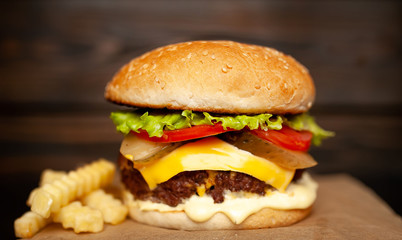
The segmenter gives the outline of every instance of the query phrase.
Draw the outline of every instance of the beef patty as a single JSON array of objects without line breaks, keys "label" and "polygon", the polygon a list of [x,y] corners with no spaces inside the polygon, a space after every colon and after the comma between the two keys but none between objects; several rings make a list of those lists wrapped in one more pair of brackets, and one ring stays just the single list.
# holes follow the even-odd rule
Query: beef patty
[{"label": "beef patty", "polygon": [[[207,194],[211,196],[216,204],[224,201],[224,191],[229,190],[233,192],[238,192],[243,191],[258,194],[262,196],[269,190],[275,190],[272,186],[264,182],[249,175],[243,173],[228,171],[208,171],[204,170],[196,171],[186,171],[178,174],[165,182],[158,184],[156,188],[151,190],[139,171],[133,167],[133,162],[129,160],[120,154],[119,163],[122,181],[126,188],[134,195],[135,199],[144,200],[148,200],[159,203],[163,203],[173,207],[181,203],[183,199],[186,199],[195,194],[199,195]],[[301,171],[297,170],[293,181],[301,177]]]}]

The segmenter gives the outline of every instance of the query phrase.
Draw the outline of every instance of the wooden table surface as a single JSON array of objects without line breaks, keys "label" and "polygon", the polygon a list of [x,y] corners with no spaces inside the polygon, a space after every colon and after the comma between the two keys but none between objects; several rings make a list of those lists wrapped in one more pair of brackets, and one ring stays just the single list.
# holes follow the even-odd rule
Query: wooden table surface
[{"label": "wooden table surface", "polygon": [[346,172],[359,179],[377,192],[398,214],[402,214],[401,191],[397,191],[402,184],[401,138],[402,130],[401,108],[402,104],[401,5],[398,1],[236,1],[107,1],[9,1],[0,2],[0,186],[2,190],[0,205],[5,213],[1,221],[1,231],[7,239],[13,236],[12,221],[28,209],[24,204],[29,192],[37,185],[40,172],[46,168],[69,170],[81,164],[103,157],[115,161],[122,135],[117,134],[108,115],[118,107],[105,101],[103,95],[105,85],[122,65],[134,57],[151,49],[174,42],[204,39],[226,39],[269,46],[273,47],[293,56],[309,68],[317,89],[316,103],[311,111],[322,127],[336,132],[336,137],[326,141],[321,147],[312,149],[311,153],[320,164],[310,171],[319,174]]},{"label": "wooden table surface", "polygon": [[[270,239],[281,240],[296,239],[300,240],[323,239],[327,240],[338,239],[363,239],[367,240],[376,239],[402,239],[402,220],[400,216],[396,216],[389,207],[370,190],[350,176],[343,174],[324,175],[313,177],[319,183],[318,196],[311,213],[306,219],[287,227],[263,229],[243,230],[186,231],[166,229],[141,224],[129,219],[118,225],[106,224],[101,232],[93,234],[76,234],[70,229],[66,230],[59,224],[50,225],[35,236],[33,240],[43,240],[47,239],[58,240],[103,240],[108,239],[130,240],[134,239],[159,240],[169,240],[184,239],[188,240],[211,239],[246,239],[263,240]],[[365,201],[361,202],[362,197]]]}]

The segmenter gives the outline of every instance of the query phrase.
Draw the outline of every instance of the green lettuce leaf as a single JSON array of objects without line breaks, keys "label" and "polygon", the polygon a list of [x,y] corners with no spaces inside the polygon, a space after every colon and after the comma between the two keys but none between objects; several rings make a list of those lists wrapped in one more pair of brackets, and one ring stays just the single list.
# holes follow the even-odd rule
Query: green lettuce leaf
[{"label": "green lettuce leaf", "polygon": [[325,130],[320,127],[315,121],[313,117],[306,113],[295,115],[286,118],[284,121],[285,124],[290,127],[296,130],[307,130],[313,133],[312,143],[316,146],[318,146],[321,144],[322,140],[327,138],[330,137],[335,136],[335,132]]},{"label": "green lettuce leaf", "polygon": [[181,112],[173,112],[164,114],[145,112],[126,112],[122,111],[116,112],[112,112],[110,117],[116,126],[117,131],[127,134],[131,131],[139,132],[139,129],[146,130],[150,137],[156,136],[160,138],[163,134],[163,130],[173,130],[187,128],[193,126],[207,124],[212,125],[216,122],[220,122],[225,129],[230,128],[240,130],[246,127],[253,129],[261,128],[265,130],[272,129],[277,130],[281,129],[283,120],[280,116],[274,116],[271,114],[262,114],[250,116],[246,115],[215,115],[205,112],[202,113],[189,110],[185,110]]},{"label": "green lettuce leaf", "polygon": [[116,126],[117,131],[127,134],[131,131],[139,132],[140,129],[147,131],[149,137],[161,137],[164,130],[176,130],[204,124],[211,125],[217,122],[221,123],[224,128],[231,128],[236,130],[240,130],[246,127],[253,130],[260,128],[266,130],[280,130],[284,124],[296,130],[307,130],[313,133],[313,137],[312,141],[314,145],[320,145],[322,140],[329,137],[334,136],[333,132],[327,131],[318,126],[313,117],[307,114],[302,114],[284,117],[284,116],[268,114],[250,115],[225,115],[213,114],[205,112],[193,112],[190,110],[185,110],[183,112],[178,111],[166,113],[154,112],[132,111],[128,112],[124,111],[112,112],[110,117]]}]

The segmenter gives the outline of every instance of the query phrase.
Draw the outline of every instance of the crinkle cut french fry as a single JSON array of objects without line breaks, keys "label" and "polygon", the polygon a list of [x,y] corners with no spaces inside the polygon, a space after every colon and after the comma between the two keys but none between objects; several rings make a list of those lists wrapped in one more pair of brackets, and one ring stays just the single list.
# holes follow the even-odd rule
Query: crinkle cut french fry
[{"label": "crinkle cut french fry", "polygon": [[82,206],[81,202],[75,201],[66,206],[61,208],[59,212],[55,213],[53,220],[62,224],[63,228],[73,228],[74,232],[78,233],[83,232],[99,232],[103,230],[103,223],[104,225],[102,214],[99,210],[90,208],[86,206]]},{"label": "crinkle cut french fry", "polygon": [[39,190],[39,188],[34,188],[36,189],[33,189],[30,193],[28,198],[26,202],[27,206],[31,206],[32,204],[33,199],[35,195]]},{"label": "crinkle cut french fry", "polygon": [[45,169],[42,173],[40,179],[39,187],[40,186],[42,186],[48,183],[50,183],[54,182],[54,181],[62,178],[63,176],[67,175],[67,173],[63,171],[57,171],[49,169]]},{"label": "crinkle cut french fry", "polygon": [[88,168],[86,169],[88,174],[91,176],[92,182],[92,189],[99,189],[101,186],[101,178],[100,174],[98,174],[96,169],[94,168],[96,167],[91,167],[93,168]]},{"label": "crinkle cut french fry", "polygon": [[69,172],[68,177],[76,183],[77,183],[76,194],[76,198],[77,198],[81,197],[84,193],[85,189],[85,182],[84,184],[85,179],[79,176],[77,172],[75,171],[71,171],[73,172]]},{"label": "crinkle cut french fry", "polygon": [[25,213],[19,218],[14,221],[14,226],[15,236],[19,238],[30,238],[32,237],[49,223],[50,223],[51,219],[47,218],[47,219],[42,217],[39,215],[31,211],[29,211]]},{"label": "crinkle cut french fry", "polygon": [[[56,171],[49,169],[45,169],[41,174],[39,186],[43,186],[48,183],[52,183],[56,181],[56,180],[60,180],[62,178],[67,175],[67,173],[63,171]],[[28,206],[31,206],[34,195],[39,189],[40,188],[36,188],[32,190],[26,202]],[[64,189],[63,189],[64,191],[66,190]]]},{"label": "crinkle cut french fry", "polygon": [[126,219],[128,212],[127,206],[123,205],[121,201],[115,198],[110,194],[106,194],[103,189],[99,189],[89,194],[82,199],[83,203],[91,208],[98,209],[102,212],[104,221],[107,223],[116,224],[123,222]]},{"label": "crinkle cut french fry", "polygon": [[41,188],[35,193],[35,194],[32,201],[31,211],[32,211],[40,215],[45,218],[49,217],[53,206],[54,201],[54,197],[49,193]]},{"label": "crinkle cut french fry", "polygon": [[68,177],[68,175],[65,176],[60,179],[60,181],[61,183],[68,188],[68,202],[70,202],[76,199],[77,193],[78,183],[76,182],[72,179]]},{"label": "crinkle cut french fry", "polygon": [[[59,211],[59,210],[61,206],[61,201],[63,192],[57,187],[53,184],[45,184],[41,189],[40,191],[45,191],[50,194],[51,197],[53,201],[52,204],[51,208],[51,212],[54,212]],[[45,216],[43,217],[47,217],[49,216]],[[35,196],[34,199],[35,201]]]},{"label": "crinkle cut french fry", "polygon": [[83,195],[92,191],[95,188],[91,188],[93,187],[93,182],[92,177],[88,172],[88,168],[80,168],[76,171],[78,175],[78,176],[82,178],[84,180],[83,189],[84,187],[83,192],[84,193]]},{"label": "crinkle cut french fry", "polygon": [[69,186],[65,184],[61,181],[59,180],[57,180],[53,182],[53,185],[58,188],[61,192],[61,197],[60,202],[61,206],[65,206],[66,205],[70,202],[69,199]]},{"label": "crinkle cut french fry", "polygon": [[65,206],[65,199],[69,199],[69,202],[73,201],[92,191],[94,191],[98,181],[101,183],[99,187],[103,187],[112,183],[115,170],[114,164],[102,159],[85,166],[76,171],[69,172],[68,175],[53,183],[46,184],[42,187],[40,187],[36,194],[34,194],[32,201],[31,210],[37,213],[43,217],[48,218],[52,212],[58,211],[61,207]]},{"label": "crinkle cut french fry", "polygon": [[[100,185],[101,188],[111,184],[113,181],[115,169],[115,166],[106,160],[102,159],[93,164],[93,169],[97,171],[101,172],[101,176],[103,176],[100,181],[101,187]],[[109,172],[113,172],[113,174],[109,174]]]}]

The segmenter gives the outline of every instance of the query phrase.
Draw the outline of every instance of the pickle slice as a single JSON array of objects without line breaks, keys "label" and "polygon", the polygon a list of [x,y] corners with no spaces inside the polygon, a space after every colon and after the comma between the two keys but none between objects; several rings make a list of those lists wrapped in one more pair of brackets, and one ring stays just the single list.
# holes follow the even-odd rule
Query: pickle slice
[{"label": "pickle slice", "polygon": [[132,134],[127,134],[122,142],[120,149],[121,154],[126,158],[134,162],[146,162],[150,161],[154,159],[160,158],[172,151],[178,147],[184,144],[183,142],[167,143],[152,142],[140,138]]},{"label": "pickle slice", "polygon": [[282,167],[290,169],[302,169],[312,167],[318,163],[312,158],[312,156],[305,152],[286,149],[278,146],[272,143],[262,139],[246,131],[240,132],[231,132],[220,135],[219,137],[223,140],[241,149],[249,152],[255,155],[269,160],[273,162]]}]

